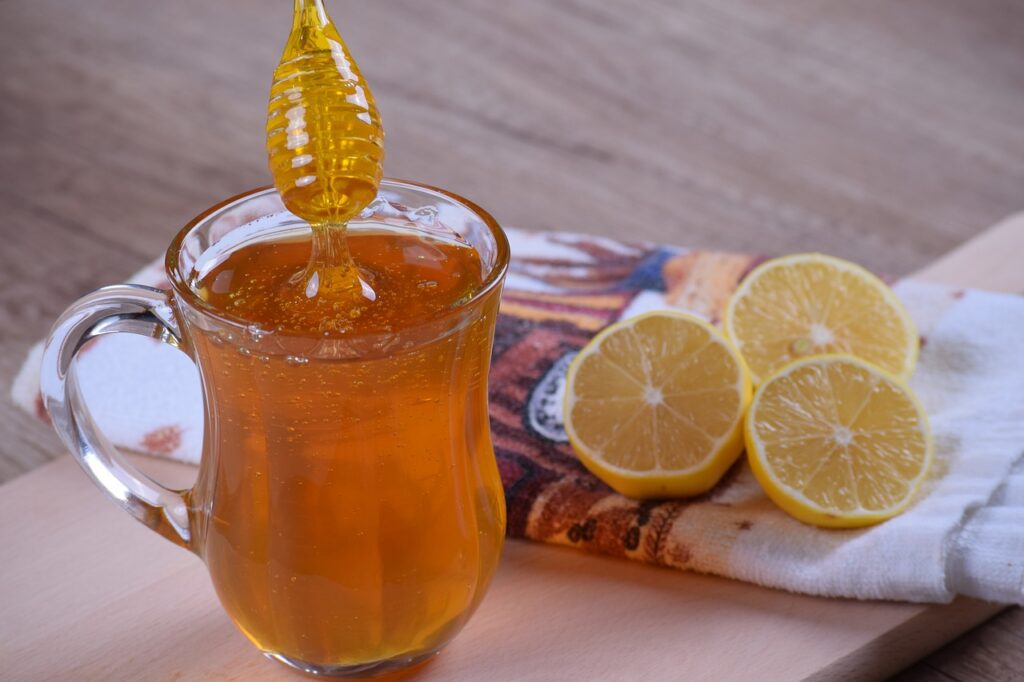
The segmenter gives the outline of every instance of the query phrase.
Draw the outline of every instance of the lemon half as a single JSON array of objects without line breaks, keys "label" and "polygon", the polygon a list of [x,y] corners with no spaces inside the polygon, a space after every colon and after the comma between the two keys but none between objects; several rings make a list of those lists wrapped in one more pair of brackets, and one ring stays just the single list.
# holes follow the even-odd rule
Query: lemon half
[{"label": "lemon half", "polygon": [[852,356],[833,355],[808,358],[790,364],[761,385],[754,396],[745,420],[746,447],[753,473],[770,499],[795,518],[817,526],[848,528],[874,524],[898,514],[908,506],[925,477],[932,460],[932,439],[926,412],[911,390],[901,381],[874,366]]},{"label": "lemon half", "polygon": [[584,466],[618,492],[636,499],[694,495],[710,490],[742,452],[742,418],[752,395],[750,376],[739,354],[723,335],[706,322],[690,314],[658,311],[621,321],[606,328],[581,350],[569,367],[563,417],[568,437]]},{"label": "lemon half", "polygon": [[756,385],[788,363],[803,357],[834,353],[849,354],[866,360],[895,376],[905,379],[912,373],[918,355],[919,341],[915,325],[902,302],[883,281],[860,266],[834,257],[811,253],[793,255],[766,261],[746,276],[728,302],[723,319],[724,329],[749,366]]}]

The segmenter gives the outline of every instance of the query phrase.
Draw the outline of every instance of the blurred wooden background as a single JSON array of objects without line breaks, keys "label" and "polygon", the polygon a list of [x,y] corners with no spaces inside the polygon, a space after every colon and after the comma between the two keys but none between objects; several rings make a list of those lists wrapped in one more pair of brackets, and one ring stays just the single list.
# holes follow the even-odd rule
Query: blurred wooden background
[{"label": "blurred wooden background", "polygon": [[[1012,0],[782,0],[488,1],[332,0],[331,11],[377,96],[388,133],[387,174],[443,186],[480,202],[504,224],[769,253],[814,249],[842,255],[891,274],[907,273],[1024,205],[1024,3]],[[72,299],[101,284],[119,281],[160,252],[187,219],[220,199],[268,182],[262,139],[267,88],[284,39],[291,5],[285,0],[95,0],[80,2],[6,0],[0,4],[0,380],[6,390],[25,352]],[[1024,617],[1015,609],[920,664],[903,679],[1021,679]],[[61,453],[54,435],[0,401],[0,480],[9,479]]]}]

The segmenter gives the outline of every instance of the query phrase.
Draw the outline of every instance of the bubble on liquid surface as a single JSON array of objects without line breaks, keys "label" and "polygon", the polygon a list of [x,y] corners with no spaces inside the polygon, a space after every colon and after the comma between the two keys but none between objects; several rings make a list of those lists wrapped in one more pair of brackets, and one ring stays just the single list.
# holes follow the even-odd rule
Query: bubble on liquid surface
[{"label": "bubble on liquid surface", "polygon": [[246,331],[249,337],[254,341],[258,343],[271,334],[271,331],[262,328],[256,324],[247,325]]}]

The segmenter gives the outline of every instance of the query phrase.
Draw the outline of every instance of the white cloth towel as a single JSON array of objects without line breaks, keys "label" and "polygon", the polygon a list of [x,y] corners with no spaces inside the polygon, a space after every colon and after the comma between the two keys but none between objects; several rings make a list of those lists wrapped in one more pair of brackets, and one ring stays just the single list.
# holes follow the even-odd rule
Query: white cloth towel
[{"label": "white cloth towel", "polygon": [[[755,521],[737,533],[735,517],[707,502],[688,505],[666,540],[687,553],[687,567],[773,587],[818,595],[943,602],[961,594],[997,602],[1024,603],[1024,356],[1024,298],[972,290],[961,291],[905,280],[894,287],[917,321],[925,343],[911,384],[928,409],[935,436],[936,462],[914,505],[902,515],[876,527],[852,531],[820,530],[795,521],[768,502],[746,466],[721,500]],[[80,356],[79,372],[94,416],[113,441],[126,448],[196,462],[201,448],[203,419],[198,378],[190,361],[175,350],[145,338],[115,335],[103,338]],[[38,379],[40,347],[34,348],[15,384],[14,399],[26,409],[38,413]],[[648,290],[635,297],[622,316],[666,306],[661,293]],[[519,258],[545,246],[543,240],[512,231],[513,250]],[[158,266],[150,266],[131,281],[157,285],[162,277]]]},{"label": "white cloth towel", "polygon": [[[759,520],[730,543],[727,556],[692,557],[693,567],[772,587],[815,594],[915,601],[945,602],[960,594],[997,602],[1024,604],[1024,355],[1020,343],[1024,335],[1024,297],[971,290],[963,291],[907,280],[893,287],[914,316],[925,344],[910,384],[927,408],[935,438],[935,463],[915,503],[907,512],[879,526],[855,531],[827,531],[801,524],[770,506],[747,467],[722,501],[737,506],[751,506],[750,515]],[[721,523],[710,516],[674,527],[671,541],[691,548],[714,547]],[[657,292],[638,295],[624,317],[664,307]]]}]

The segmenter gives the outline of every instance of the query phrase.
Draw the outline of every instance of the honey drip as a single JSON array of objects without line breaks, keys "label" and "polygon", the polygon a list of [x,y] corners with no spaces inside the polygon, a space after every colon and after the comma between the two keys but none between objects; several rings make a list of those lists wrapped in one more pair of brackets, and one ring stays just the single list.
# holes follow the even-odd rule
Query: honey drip
[{"label": "honey drip", "polygon": [[313,243],[308,266],[290,281],[290,286],[309,299],[326,294],[337,302],[363,303],[376,299],[374,290],[353,262],[346,241],[346,224],[374,199],[382,176],[383,130],[372,93],[320,0],[294,0],[293,24],[280,62],[275,71],[268,104],[267,133],[268,161],[275,185],[289,211],[310,223],[313,230]]}]

